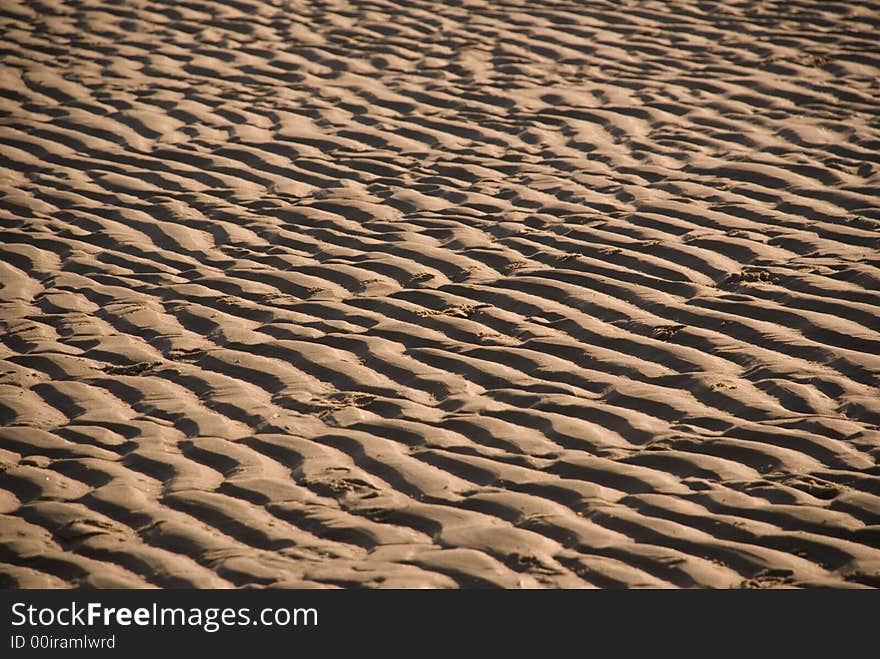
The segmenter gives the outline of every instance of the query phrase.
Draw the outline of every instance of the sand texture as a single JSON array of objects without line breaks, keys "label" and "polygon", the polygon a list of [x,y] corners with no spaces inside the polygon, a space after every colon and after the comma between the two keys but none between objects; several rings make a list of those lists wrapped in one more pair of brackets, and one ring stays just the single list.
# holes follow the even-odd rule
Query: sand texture
[{"label": "sand texture", "polygon": [[836,2],[510,2],[171,0],[0,1],[0,585],[7,587],[424,587],[879,587],[880,570],[880,4]]}]

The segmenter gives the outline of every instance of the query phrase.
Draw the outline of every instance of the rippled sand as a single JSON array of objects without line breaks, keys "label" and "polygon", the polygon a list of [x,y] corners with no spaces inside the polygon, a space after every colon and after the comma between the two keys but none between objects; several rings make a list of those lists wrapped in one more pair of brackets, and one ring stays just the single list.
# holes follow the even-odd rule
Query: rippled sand
[{"label": "rippled sand", "polygon": [[880,558],[880,5],[874,3],[754,2],[253,2],[93,1],[2,2],[0,36],[0,584],[10,587],[594,587],[879,586]]}]

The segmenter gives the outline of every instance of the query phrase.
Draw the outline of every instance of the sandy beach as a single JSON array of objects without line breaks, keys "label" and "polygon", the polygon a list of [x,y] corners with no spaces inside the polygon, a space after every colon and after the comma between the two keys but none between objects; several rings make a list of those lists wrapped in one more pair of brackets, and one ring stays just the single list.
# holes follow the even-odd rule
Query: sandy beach
[{"label": "sandy beach", "polygon": [[514,1],[0,0],[0,588],[603,588],[880,588],[880,2]]}]

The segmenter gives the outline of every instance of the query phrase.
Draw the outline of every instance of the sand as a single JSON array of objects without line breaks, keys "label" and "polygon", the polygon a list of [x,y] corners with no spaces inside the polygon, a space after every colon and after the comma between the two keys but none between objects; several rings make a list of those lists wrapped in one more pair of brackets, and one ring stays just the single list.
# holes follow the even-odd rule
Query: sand
[{"label": "sand", "polygon": [[3,0],[0,19],[0,584],[7,588],[123,587],[526,588],[880,587],[880,4],[795,2],[407,2]]}]

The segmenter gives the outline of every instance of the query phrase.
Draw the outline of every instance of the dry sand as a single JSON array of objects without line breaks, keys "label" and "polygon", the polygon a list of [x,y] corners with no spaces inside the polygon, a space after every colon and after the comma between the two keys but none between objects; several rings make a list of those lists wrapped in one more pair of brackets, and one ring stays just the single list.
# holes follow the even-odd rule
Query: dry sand
[{"label": "dry sand", "polygon": [[1,1],[0,28],[0,581],[5,587],[595,587],[880,586],[880,5],[875,2],[496,2],[18,1]]}]

